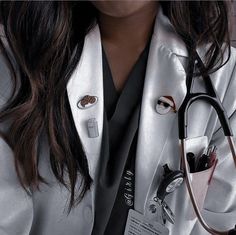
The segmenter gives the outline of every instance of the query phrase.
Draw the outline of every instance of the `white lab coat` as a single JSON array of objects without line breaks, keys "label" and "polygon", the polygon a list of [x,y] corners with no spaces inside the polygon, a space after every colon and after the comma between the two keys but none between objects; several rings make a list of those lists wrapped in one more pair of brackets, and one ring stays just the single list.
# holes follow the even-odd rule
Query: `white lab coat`
[{"label": "white lab coat", "polygon": [[[135,201],[134,206],[137,211],[144,213],[148,208],[150,199],[154,196],[162,175],[162,166],[167,162],[172,169],[178,169],[180,160],[177,119],[178,113],[170,112],[164,115],[157,113],[155,108],[158,98],[162,96],[172,96],[178,110],[186,94],[186,66],[188,55],[186,48],[183,42],[175,32],[167,17],[163,15],[160,7],[155,23],[150,48],[142,100],[140,123],[138,137],[135,173]],[[20,186],[15,170],[12,151],[3,139],[0,139],[0,235],[88,235],[92,232],[94,213],[94,202],[96,183],[94,183],[79,205],[67,216],[66,211],[69,194],[68,190],[57,182],[50,168],[49,157],[49,146],[45,135],[41,139],[41,150],[39,160],[40,173],[51,185],[41,185],[41,191],[34,191],[30,197]],[[88,161],[89,169],[92,179],[96,178],[96,173],[102,138],[104,105],[103,98],[102,53],[99,28],[97,24],[86,37],[81,59],[70,79],[67,86],[67,91],[75,125],[82,142]],[[209,223],[219,229],[233,228],[236,223],[236,170],[225,140],[213,110],[206,103],[198,102],[190,108],[189,127],[189,138],[195,138],[189,141],[189,149],[194,148],[201,149],[207,145],[206,140],[203,136],[207,136],[208,141],[217,145],[219,162],[208,190],[204,205],[203,214]],[[211,75],[212,81],[228,114],[234,134],[236,134],[236,50],[232,47],[232,54],[227,64],[215,73]],[[167,224],[171,235],[201,235],[208,234],[199,224],[196,219],[189,219],[188,214],[191,207],[185,183],[177,190],[165,199],[177,218],[175,225]],[[11,83],[9,77],[9,72],[1,54],[0,73],[0,96],[1,106],[5,103],[11,89]],[[98,100],[97,104],[85,110],[78,109],[77,101],[87,94],[97,96]],[[95,138],[89,138],[86,123],[91,118],[96,118],[98,125],[99,136]],[[203,83],[200,78],[195,84],[195,91],[204,89]],[[202,56],[205,51],[203,46],[197,50]]]}]

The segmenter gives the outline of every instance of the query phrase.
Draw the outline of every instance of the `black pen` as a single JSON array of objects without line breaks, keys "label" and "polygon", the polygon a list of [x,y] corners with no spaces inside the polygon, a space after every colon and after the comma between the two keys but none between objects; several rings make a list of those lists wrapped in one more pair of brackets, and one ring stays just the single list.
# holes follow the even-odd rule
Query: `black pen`
[{"label": "black pen", "polygon": [[202,171],[206,169],[207,169],[208,157],[205,153],[199,158],[199,159],[196,171],[199,172],[197,171]]},{"label": "black pen", "polygon": [[206,169],[207,169],[208,162],[209,158],[208,154],[210,150],[211,147],[207,147],[209,148],[205,148],[205,149],[200,157],[199,157],[196,168],[196,172],[202,171]]},{"label": "black pen", "polygon": [[195,171],[195,157],[194,153],[190,152],[188,152],[187,155],[187,159],[190,169],[190,173],[196,172]]}]

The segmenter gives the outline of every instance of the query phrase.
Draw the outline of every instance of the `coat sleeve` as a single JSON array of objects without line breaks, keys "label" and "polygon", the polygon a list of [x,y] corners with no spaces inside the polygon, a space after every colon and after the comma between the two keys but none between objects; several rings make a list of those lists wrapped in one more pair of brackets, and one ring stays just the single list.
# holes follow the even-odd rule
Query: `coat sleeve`
[{"label": "coat sleeve", "polygon": [[[14,157],[13,152],[5,141],[0,136],[0,235],[29,235],[33,218],[33,206],[32,199],[21,186],[19,181],[15,170]],[[9,70],[4,61],[3,56],[0,51],[0,108],[4,105],[8,98],[11,93],[11,82]],[[0,130],[4,130],[6,126],[1,122]]]},{"label": "coat sleeve", "polygon": [[[213,178],[209,187],[204,205],[203,216],[209,224],[214,228],[220,230],[226,230],[233,229],[236,224],[236,169],[227,140],[224,135],[223,131],[218,122],[212,138],[210,145],[216,145],[217,147],[218,164],[214,173]],[[223,104],[229,117],[232,130],[234,137],[234,142],[236,145],[236,76],[236,50],[233,49],[234,68],[231,77],[230,82],[227,89],[226,94],[223,100]],[[192,231],[191,235],[199,234],[202,235],[209,234],[203,228],[198,221],[197,221]]]}]

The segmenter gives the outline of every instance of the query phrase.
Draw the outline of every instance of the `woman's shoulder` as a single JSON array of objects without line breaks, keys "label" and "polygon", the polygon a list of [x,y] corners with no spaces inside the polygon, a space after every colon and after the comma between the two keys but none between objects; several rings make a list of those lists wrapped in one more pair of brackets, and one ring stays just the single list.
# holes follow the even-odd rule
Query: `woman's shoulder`
[{"label": "woman's shoulder", "polygon": [[230,49],[230,57],[229,54],[229,50],[227,49],[223,55],[223,61],[224,63],[227,59],[228,61],[217,71],[216,72],[216,76],[219,77],[222,81],[220,82],[226,82],[229,84],[233,81],[231,80],[236,80],[236,73],[235,75],[236,69],[236,48],[235,48],[231,46]]},{"label": "woman's shoulder", "polygon": [[230,59],[236,64],[236,48],[232,46],[231,47],[231,55]]},{"label": "woman's shoulder", "polygon": [[[7,60],[2,50],[0,48],[0,108],[3,106],[10,97],[13,86],[11,75],[11,71]],[[12,61],[12,56],[13,55],[9,54],[9,58],[13,64],[14,65],[15,65],[13,59]],[[3,41],[6,39],[2,38],[5,36],[0,35],[0,36]],[[8,47],[5,48],[7,49],[9,53],[9,51]]]},{"label": "woman's shoulder", "polygon": [[[215,72],[215,76],[216,80],[215,84],[219,83],[218,84],[217,86],[220,93],[221,99],[225,108],[229,117],[230,116],[234,113],[235,113],[236,107],[236,48],[232,47],[231,46],[231,51],[229,59],[226,64],[217,71]],[[224,56],[227,57],[227,56],[228,55]]]},{"label": "woman's shoulder", "polygon": [[[234,88],[236,91],[236,49],[235,47],[231,47],[231,55],[229,61],[229,66],[231,66],[232,70],[230,78],[230,83],[234,84]],[[235,90],[234,92],[236,93]]]},{"label": "woman's shoulder", "polygon": [[[230,56],[227,62],[218,72],[226,79],[227,77],[229,78],[228,81],[229,84],[235,80],[236,80],[236,48],[231,46],[230,49]],[[224,58],[224,60],[228,58],[228,49],[225,53]],[[223,81],[223,78],[222,79]]]}]

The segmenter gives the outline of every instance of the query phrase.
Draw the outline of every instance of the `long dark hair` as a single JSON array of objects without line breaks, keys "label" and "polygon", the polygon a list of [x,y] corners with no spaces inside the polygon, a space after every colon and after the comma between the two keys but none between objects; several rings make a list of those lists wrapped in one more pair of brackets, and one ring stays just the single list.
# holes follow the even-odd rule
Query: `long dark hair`
[{"label": "long dark hair", "polygon": [[[20,181],[24,188],[32,187],[37,189],[42,182],[47,183],[40,174],[38,168],[39,143],[41,135],[45,132],[47,136],[50,149],[50,159],[52,170],[59,182],[66,186],[71,191],[70,204],[70,209],[79,201],[90,188],[92,181],[89,172],[87,160],[78,134],[72,121],[71,113],[68,109],[68,100],[66,90],[66,85],[80,58],[85,36],[93,27],[96,23],[97,11],[89,1],[80,2],[56,1],[12,1],[8,2],[0,1],[0,19],[3,26],[5,36],[0,37],[1,52],[12,73],[12,79],[13,83],[11,96],[0,112],[0,122],[11,120],[8,129],[2,135],[14,152],[16,170]],[[176,31],[184,41],[190,53],[199,45],[210,42],[211,44],[206,54],[206,72],[210,73],[217,70],[223,63],[217,65],[219,58],[222,62],[224,50],[228,47],[230,51],[229,29],[227,4],[223,1],[160,1],[164,13],[168,16]],[[78,196],[75,188],[78,174],[82,177],[82,182]],[[69,183],[65,181],[63,172],[68,171]]]}]

